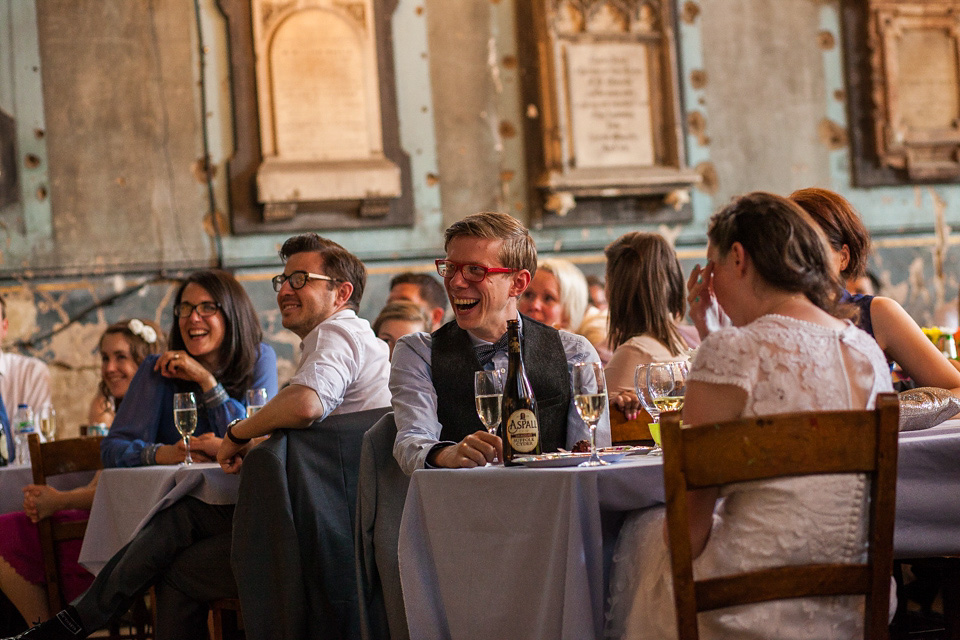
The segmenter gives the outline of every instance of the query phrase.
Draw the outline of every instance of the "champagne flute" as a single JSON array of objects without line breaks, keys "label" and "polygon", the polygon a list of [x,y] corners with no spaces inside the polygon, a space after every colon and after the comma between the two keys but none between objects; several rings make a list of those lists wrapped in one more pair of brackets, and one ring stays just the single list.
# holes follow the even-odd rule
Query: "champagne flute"
[{"label": "champagne flute", "polygon": [[52,403],[45,403],[41,409],[39,421],[41,433],[45,442],[51,442],[55,439],[57,427],[57,415]]},{"label": "champagne flute", "polygon": [[487,430],[491,435],[495,435],[501,420],[501,414],[503,387],[503,370],[498,368],[493,370],[483,370],[475,372],[475,398],[477,414]]},{"label": "champagne flute", "polygon": [[174,395],[174,418],[175,424],[183,439],[186,451],[185,459],[181,465],[189,465],[193,463],[190,453],[189,442],[190,437],[196,429],[197,423],[197,418],[196,399],[194,393],[189,392],[187,393],[178,393]]},{"label": "champagne flute", "polygon": [[591,455],[589,459],[578,466],[590,467],[609,464],[600,458],[597,451],[595,434],[597,425],[607,405],[607,392],[602,364],[595,362],[576,363],[573,369],[573,381],[575,405],[580,416],[588,426],[590,431]]},{"label": "champagne flute", "polygon": [[[646,372],[646,386],[649,397],[658,412],[656,421],[659,427],[659,415],[665,411],[682,411],[686,386],[687,362],[669,362],[667,363],[654,363],[648,366]],[[658,443],[655,448],[648,453],[648,455],[662,455],[662,448]]]},{"label": "champagne flute", "polygon": [[247,403],[246,410],[246,417],[250,418],[267,403],[267,390],[264,388],[247,389],[246,396]]}]

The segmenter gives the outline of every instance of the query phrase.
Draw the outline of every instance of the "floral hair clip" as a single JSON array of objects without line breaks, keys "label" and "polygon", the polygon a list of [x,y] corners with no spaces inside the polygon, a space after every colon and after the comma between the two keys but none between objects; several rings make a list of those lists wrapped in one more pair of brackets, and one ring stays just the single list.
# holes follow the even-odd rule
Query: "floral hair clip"
[{"label": "floral hair clip", "polygon": [[156,331],[151,327],[144,324],[140,319],[131,319],[126,327],[135,335],[139,337],[148,344],[156,343],[157,337]]}]

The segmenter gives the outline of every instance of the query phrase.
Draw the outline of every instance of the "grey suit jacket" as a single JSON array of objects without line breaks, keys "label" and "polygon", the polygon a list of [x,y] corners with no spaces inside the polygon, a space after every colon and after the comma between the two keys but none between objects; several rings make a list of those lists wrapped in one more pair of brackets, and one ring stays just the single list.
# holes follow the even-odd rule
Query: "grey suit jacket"
[{"label": "grey suit jacket", "polygon": [[358,638],[360,634],[353,541],[353,528],[361,444],[364,432],[389,410],[384,408],[332,416],[305,429],[278,430],[265,442],[254,448],[244,460],[234,521],[231,560],[240,597],[247,637],[251,640],[298,640],[302,638]]},{"label": "grey suit jacket", "polygon": [[359,476],[356,535],[356,562],[361,620],[361,637],[365,640],[409,640],[399,573],[398,554],[398,541],[400,525],[409,481],[394,458],[392,451],[397,432],[393,413],[389,413],[379,420],[363,437]]}]

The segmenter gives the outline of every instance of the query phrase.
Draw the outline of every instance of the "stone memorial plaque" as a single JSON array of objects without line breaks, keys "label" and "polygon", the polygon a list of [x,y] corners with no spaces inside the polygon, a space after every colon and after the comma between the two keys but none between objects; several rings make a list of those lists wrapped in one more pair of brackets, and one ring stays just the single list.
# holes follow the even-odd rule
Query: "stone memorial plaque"
[{"label": "stone memorial plaque", "polygon": [[941,29],[905,29],[900,36],[896,53],[899,69],[910,71],[897,76],[897,92],[903,125],[915,130],[934,129],[950,129],[960,117],[960,76],[958,72],[957,42],[951,34]]},{"label": "stone memorial plaque", "polygon": [[262,160],[257,172],[257,192],[267,219],[281,219],[295,215],[296,208],[287,205],[298,202],[361,201],[360,214],[383,215],[385,200],[401,195],[400,168],[384,156],[383,150],[377,58],[372,0],[253,0],[253,15]]},{"label": "stone memorial plaque", "polygon": [[568,44],[566,51],[570,109],[573,127],[573,165],[579,168],[596,168],[626,166],[651,166],[655,161],[648,65],[646,45],[639,43]]},{"label": "stone memorial plaque", "polygon": [[678,221],[691,219],[689,189],[701,179],[686,163],[681,114],[672,0],[525,0],[515,3],[518,16],[518,54],[526,115],[525,121],[527,173],[533,177],[529,191],[535,226],[565,226],[618,223],[629,210],[636,220]]},{"label": "stone memorial plaque", "polygon": [[931,182],[960,182],[960,0],[867,0],[863,2],[844,3],[844,53],[849,91],[851,153],[855,184],[860,187]]},{"label": "stone memorial plaque", "polygon": [[320,10],[309,10],[293,15],[277,29],[270,48],[270,60],[275,116],[276,154],[288,159],[307,160],[333,160],[356,159],[358,150],[367,150],[370,144],[367,117],[368,108],[363,79],[364,63],[360,40],[351,25],[333,13]]}]

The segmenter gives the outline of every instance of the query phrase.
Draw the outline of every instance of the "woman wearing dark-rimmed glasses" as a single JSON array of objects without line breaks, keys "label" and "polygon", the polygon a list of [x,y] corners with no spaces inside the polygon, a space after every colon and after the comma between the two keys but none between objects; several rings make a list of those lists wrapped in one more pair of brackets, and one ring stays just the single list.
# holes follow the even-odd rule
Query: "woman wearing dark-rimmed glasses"
[{"label": "woman wearing dark-rimmed glasses", "polygon": [[198,421],[190,447],[193,458],[205,461],[214,458],[227,426],[232,420],[246,416],[245,391],[251,388],[266,388],[269,398],[277,393],[276,355],[272,348],[261,342],[262,333],[257,315],[247,294],[233,276],[220,270],[205,270],[190,274],[176,292],[168,351],[149,357],[141,364],[127,392],[127,399],[119,409],[101,449],[105,466],[136,466],[154,464],[175,464],[183,461],[185,453],[173,419],[173,397],[175,393],[193,392],[197,395]]}]

